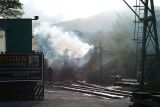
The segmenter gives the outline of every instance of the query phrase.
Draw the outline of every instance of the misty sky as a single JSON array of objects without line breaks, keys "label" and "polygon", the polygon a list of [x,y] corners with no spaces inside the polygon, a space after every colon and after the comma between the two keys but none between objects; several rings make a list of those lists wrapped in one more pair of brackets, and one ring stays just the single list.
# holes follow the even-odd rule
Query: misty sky
[{"label": "misty sky", "polygon": [[[107,11],[114,10],[125,9],[129,9],[122,0],[20,0],[24,5],[25,14],[24,17],[28,17],[31,18],[35,16],[36,15],[40,16],[40,20],[49,20],[53,22],[53,23],[70,20],[78,18],[84,18],[97,14]],[[158,0],[154,0],[156,6],[160,6],[160,1]],[[135,2],[135,0],[125,0],[127,1],[131,4]]]}]

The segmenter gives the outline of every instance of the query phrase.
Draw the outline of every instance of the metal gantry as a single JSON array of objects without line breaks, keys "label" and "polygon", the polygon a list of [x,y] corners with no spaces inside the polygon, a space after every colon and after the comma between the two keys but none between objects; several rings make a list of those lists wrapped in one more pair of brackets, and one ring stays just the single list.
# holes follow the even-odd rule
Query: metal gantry
[{"label": "metal gantry", "polygon": [[[140,72],[140,85],[143,89],[144,87],[145,82],[155,80],[157,80],[156,76],[160,70],[160,66],[159,47],[157,30],[156,17],[155,15],[154,2],[153,0],[136,0],[136,5],[132,7],[136,8],[134,9],[124,0],[123,0],[128,6],[135,14],[135,19],[134,40],[136,41],[137,45],[136,53],[137,71]],[[153,77],[154,76],[156,77]]]}]

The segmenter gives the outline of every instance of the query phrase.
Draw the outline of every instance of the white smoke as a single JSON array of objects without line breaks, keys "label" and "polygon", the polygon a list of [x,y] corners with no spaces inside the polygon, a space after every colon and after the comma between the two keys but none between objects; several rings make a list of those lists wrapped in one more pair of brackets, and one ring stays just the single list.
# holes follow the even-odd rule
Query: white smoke
[{"label": "white smoke", "polygon": [[38,48],[34,50],[38,50],[43,51],[46,57],[46,58],[50,59],[54,59],[60,56],[62,56],[65,49],[68,49],[69,51],[68,53],[70,58],[81,58],[85,56],[89,51],[91,49],[93,49],[93,45],[90,45],[81,41],[77,34],[71,31],[66,31],[62,28],[57,26],[51,26],[50,24],[46,23],[42,23],[35,27],[34,30],[34,35],[37,42],[36,46]]}]

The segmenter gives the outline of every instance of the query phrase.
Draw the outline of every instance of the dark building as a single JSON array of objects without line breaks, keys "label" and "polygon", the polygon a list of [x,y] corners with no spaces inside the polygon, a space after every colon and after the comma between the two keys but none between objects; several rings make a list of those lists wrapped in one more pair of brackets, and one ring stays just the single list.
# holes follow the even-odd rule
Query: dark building
[{"label": "dark building", "polygon": [[[41,52],[32,52],[32,20],[35,20],[33,19],[0,19],[0,52],[1,50],[0,57],[0,100],[20,100],[29,99],[42,100],[44,96],[43,67],[43,53]],[[37,19],[37,17],[34,18]]]},{"label": "dark building", "polygon": [[[17,53],[28,53],[32,52],[32,19],[1,19],[0,22],[0,27],[1,37],[6,36],[2,39],[4,40],[4,38],[6,42],[4,42],[3,47],[5,47],[5,49],[2,49],[6,51],[6,52]],[[3,32],[5,33],[2,33]]]}]

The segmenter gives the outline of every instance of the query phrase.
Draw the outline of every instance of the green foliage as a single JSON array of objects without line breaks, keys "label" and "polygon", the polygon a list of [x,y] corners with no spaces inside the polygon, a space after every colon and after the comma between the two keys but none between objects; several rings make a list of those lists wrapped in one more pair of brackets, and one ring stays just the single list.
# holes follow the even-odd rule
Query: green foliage
[{"label": "green foliage", "polygon": [[15,0],[1,0],[0,3],[0,17],[2,17],[6,19],[19,18],[23,15],[24,11],[23,13],[23,4],[21,3],[17,0],[13,1]]}]

